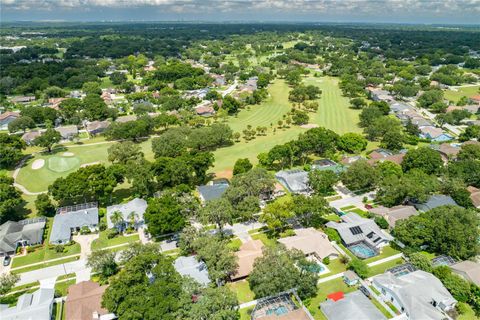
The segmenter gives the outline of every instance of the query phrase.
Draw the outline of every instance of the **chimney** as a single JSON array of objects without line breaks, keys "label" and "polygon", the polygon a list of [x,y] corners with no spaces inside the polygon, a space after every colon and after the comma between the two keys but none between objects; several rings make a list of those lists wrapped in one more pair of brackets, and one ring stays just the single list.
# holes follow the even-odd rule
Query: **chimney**
[{"label": "chimney", "polygon": [[100,319],[100,316],[98,312],[96,311],[94,311],[92,317],[92,319]]}]

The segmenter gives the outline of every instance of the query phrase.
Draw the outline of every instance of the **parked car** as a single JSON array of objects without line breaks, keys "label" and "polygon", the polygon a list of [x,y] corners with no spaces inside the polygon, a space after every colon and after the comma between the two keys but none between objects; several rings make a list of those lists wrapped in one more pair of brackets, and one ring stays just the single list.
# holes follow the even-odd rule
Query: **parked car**
[{"label": "parked car", "polygon": [[373,207],[373,206],[369,204],[365,204],[365,208],[368,209],[372,209]]},{"label": "parked car", "polygon": [[3,266],[7,266],[9,265],[11,261],[11,257],[7,255],[4,257]]},{"label": "parked car", "polygon": [[359,287],[359,289],[366,297],[370,297],[370,292],[367,288],[362,285],[362,286]]}]

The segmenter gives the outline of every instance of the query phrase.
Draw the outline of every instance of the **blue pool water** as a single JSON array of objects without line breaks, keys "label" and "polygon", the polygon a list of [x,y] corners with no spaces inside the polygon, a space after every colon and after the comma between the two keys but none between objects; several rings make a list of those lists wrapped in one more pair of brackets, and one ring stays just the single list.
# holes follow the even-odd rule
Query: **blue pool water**
[{"label": "blue pool water", "polygon": [[321,265],[319,264],[313,264],[307,268],[307,271],[314,273],[320,273],[326,269]]},{"label": "blue pool water", "polygon": [[377,253],[371,248],[367,245],[363,243],[357,243],[359,244],[352,245],[347,248],[356,256],[363,259],[369,258],[377,255]]},{"label": "blue pool water", "polygon": [[266,315],[271,315],[275,314],[276,316],[280,316],[288,313],[288,311],[287,307],[283,306],[280,306],[274,309],[270,309],[266,311]]}]

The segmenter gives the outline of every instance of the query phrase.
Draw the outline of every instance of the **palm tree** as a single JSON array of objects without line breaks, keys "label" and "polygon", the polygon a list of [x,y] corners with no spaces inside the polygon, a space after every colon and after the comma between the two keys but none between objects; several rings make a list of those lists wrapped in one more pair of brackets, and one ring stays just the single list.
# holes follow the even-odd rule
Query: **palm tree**
[{"label": "palm tree", "polygon": [[118,227],[123,225],[124,219],[122,213],[119,211],[114,211],[111,216],[110,219],[114,226],[115,228],[116,226],[119,230],[122,228],[118,228]]},{"label": "palm tree", "polygon": [[138,214],[136,212],[132,211],[133,212],[130,212],[127,218],[130,224],[130,226],[134,227],[136,222],[138,218]]}]

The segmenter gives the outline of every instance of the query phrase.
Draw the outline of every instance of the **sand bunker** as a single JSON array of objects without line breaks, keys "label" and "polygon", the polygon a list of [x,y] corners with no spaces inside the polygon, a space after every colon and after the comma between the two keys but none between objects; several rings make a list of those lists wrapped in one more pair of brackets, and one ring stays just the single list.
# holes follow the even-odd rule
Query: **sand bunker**
[{"label": "sand bunker", "polygon": [[69,157],[74,156],[74,153],[70,152],[65,152],[64,151],[63,156]]},{"label": "sand bunker", "polygon": [[80,166],[81,168],[93,165],[99,164],[101,162],[97,161],[95,162],[94,162],[83,164]]},{"label": "sand bunker", "polygon": [[304,124],[306,125],[301,125],[301,128],[309,129],[314,128],[316,128],[320,126],[317,124]]},{"label": "sand bunker", "polygon": [[32,169],[35,170],[41,169],[45,164],[45,160],[43,159],[38,159],[34,161],[31,166]]}]

